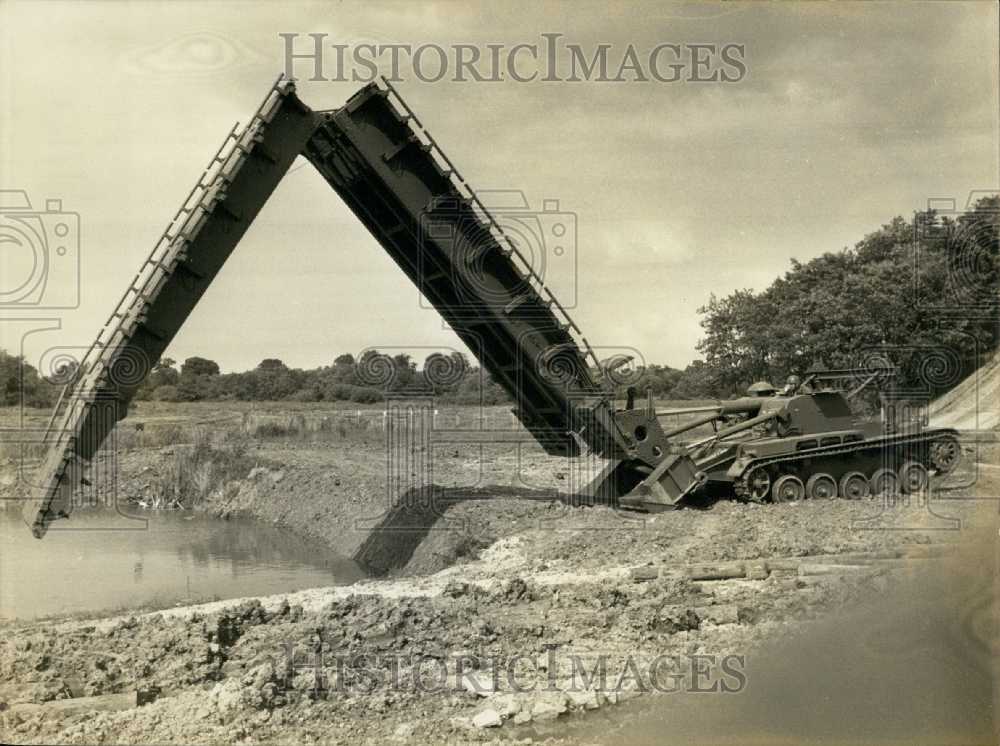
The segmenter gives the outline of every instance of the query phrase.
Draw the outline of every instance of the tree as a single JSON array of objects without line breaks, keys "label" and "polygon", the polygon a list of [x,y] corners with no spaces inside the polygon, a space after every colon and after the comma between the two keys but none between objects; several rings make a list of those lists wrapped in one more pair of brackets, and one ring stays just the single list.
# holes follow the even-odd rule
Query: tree
[{"label": "tree", "polygon": [[717,372],[702,360],[696,360],[687,366],[680,376],[671,393],[671,398],[680,399],[696,399],[715,398],[719,396],[720,386],[717,379]]},{"label": "tree", "polygon": [[405,391],[412,388],[416,375],[416,363],[412,361],[411,356],[405,353],[400,353],[392,356],[392,363],[394,370],[393,380],[391,384],[391,390],[396,391]]},{"label": "tree", "polygon": [[200,357],[190,357],[185,360],[181,367],[181,377],[202,375],[209,376],[215,376],[220,374],[220,369],[218,364],[211,360]]},{"label": "tree", "polygon": [[735,393],[753,380],[767,377],[775,344],[781,344],[782,331],[769,328],[774,316],[773,304],[768,297],[755,295],[751,290],[739,290],[722,299],[711,296],[708,304],[698,310],[704,317],[700,323],[706,334],[696,347],[705,356],[704,364],[713,370],[715,383],[719,394]]},{"label": "tree", "polygon": [[459,351],[454,351],[446,355],[435,351],[425,358],[419,378],[421,387],[433,392],[438,395],[444,395],[454,392],[467,374],[470,368],[468,360],[465,354]]},{"label": "tree", "polygon": [[269,358],[261,361],[258,366],[258,370],[265,371],[272,371],[272,372],[288,370],[287,367],[280,359]]},{"label": "tree", "polygon": [[246,374],[251,380],[251,387],[254,393],[254,398],[261,400],[280,400],[292,396],[300,387],[303,378],[302,371],[292,371],[281,361],[277,359],[264,359],[255,370]]},{"label": "tree", "polygon": [[7,406],[20,405],[31,407],[52,407],[60,387],[49,383],[39,376],[38,371],[21,356],[13,356],[0,348],[0,404]]}]

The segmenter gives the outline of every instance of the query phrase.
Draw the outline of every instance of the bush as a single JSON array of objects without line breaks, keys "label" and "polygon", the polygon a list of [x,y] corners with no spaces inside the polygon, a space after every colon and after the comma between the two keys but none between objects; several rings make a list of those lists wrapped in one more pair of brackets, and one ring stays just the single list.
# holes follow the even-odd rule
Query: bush
[{"label": "bush", "polygon": [[285,437],[289,435],[290,431],[288,427],[276,422],[267,422],[257,425],[253,432],[253,436],[261,438],[270,438]]},{"label": "bush", "polygon": [[153,392],[153,398],[158,401],[177,402],[179,394],[177,387],[172,385],[166,385],[156,388]]},{"label": "bush", "polygon": [[383,394],[376,389],[368,387],[351,387],[354,389],[349,400],[359,403],[377,403],[383,399]]}]

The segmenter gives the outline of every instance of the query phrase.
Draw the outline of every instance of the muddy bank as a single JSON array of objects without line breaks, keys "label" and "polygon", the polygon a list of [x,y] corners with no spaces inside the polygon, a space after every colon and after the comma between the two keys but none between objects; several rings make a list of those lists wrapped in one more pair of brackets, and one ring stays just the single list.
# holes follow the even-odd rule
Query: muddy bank
[{"label": "muddy bank", "polygon": [[[270,443],[255,450],[256,465],[242,478],[227,481],[205,497],[197,507],[217,517],[249,517],[288,528],[304,536],[320,540],[338,554],[351,557],[373,575],[428,573],[471,558],[502,536],[517,532],[544,520],[566,489],[566,461],[548,457],[536,446],[525,447],[514,470],[511,448],[500,446],[494,455],[475,453],[475,459],[461,449],[453,449],[435,466],[433,485],[406,486],[409,480],[389,479],[384,455],[369,443],[343,443],[334,449]],[[142,468],[154,480],[159,467],[149,463]]]},{"label": "muddy bank", "polygon": [[[636,698],[660,696],[659,685],[739,689],[753,674],[754,656],[766,642],[802,634],[832,611],[861,606],[895,586],[902,575],[921,578],[921,567],[961,540],[965,523],[1000,493],[997,470],[982,469],[974,486],[924,499],[807,502],[758,506],[724,502],[652,516],[564,504],[565,463],[539,455],[476,460],[454,456],[435,472],[436,490],[402,489],[396,501],[386,501],[384,463],[372,458],[373,448],[280,448],[271,443],[248,454],[250,470],[213,488],[198,507],[216,516],[249,516],[311,536],[389,576],[345,586],[189,607],[136,617],[5,625],[0,646],[0,738],[7,743],[299,743],[474,742],[554,736],[546,723],[587,718]],[[124,457],[125,490],[139,497],[160,475],[162,455],[141,452]],[[136,691],[155,701],[137,707]]]},{"label": "muddy bank", "polygon": [[[718,560],[846,552],[913,540],[907,534],[891,539],[878,530],[886,517],[895,521],[895,512],[874,501],[859,505],[838,501],[817,505],[747,505],[724,501],[655,516],[567,504],[566,462],[526,448],[515,465],[509,451],[473,463],[456,458],[434,471],[440,482],[389,494],[383,462],[372,461],[370,447],[343,448],[334,453],[299,449],[261,451],[262,464],[210,494],[199,507],[218,517],[246,516],[288,528],[304,536],[320,540],[336,552],[354,559],[372,576],[427,574],[474,559],[482,549],[509,535],[536,537],[548,562],[572,561],[577,567],[622,562],[622,558],[666,551],[680,560]],[[726,540],[702,545],[694,540],[706,526],[706,514],[730,524]],[[480,473],[482,463],[495,463],[488,474]]]},{"label": "muddy bank", "polygon": [[[740,686],[741,672],[752,673],[753,654],[764,641],[796,634],[833,608],[842,609],[882,594],[918,563],[933,561],[943,537],[931,531],[858,531],[858,520],[869,518],[875,505],[843,502],[753,507],[721,502],[711,510],[670,512],[637,524],[606,508],[570,509],[558,503],[525,502],[520,526],[463,563],[425,577],[361,582],[352,586],[182,609],[135,618],[8,626],[0,650],[0,712],[4,741],[91,743],[121,742],[208,743],[236,740],[273,743],[475,742],[495,737],[522,738],[555,719],[587,717],[589,710],[616,707],[636,697],[657,695],[653,671],[680,686]],[[466,501],[449,507],[445,518],[477,523],[492,513],[496,522],[518,502]],[[729,563],[748,559],[744,575],[711,581],[691,572],[692,562]],[[125,694],[106,710],[48,709],[43,703]],[[926,505],[895,510],[896,525],[928,525]],[[137,690],[158,693],[154,703],[136,708],[128,696]],[[410,562],[428,561],[433,541],[415,550]],[[607,678],[582,680],[580,667],[591,675],[602,660]],[[695,671],[708,664],[705,680]]]}]

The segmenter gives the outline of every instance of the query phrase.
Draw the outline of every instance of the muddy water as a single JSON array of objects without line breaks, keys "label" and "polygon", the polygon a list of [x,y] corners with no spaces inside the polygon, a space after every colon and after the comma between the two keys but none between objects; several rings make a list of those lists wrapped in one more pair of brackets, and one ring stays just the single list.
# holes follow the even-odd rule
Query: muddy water
[{"label": "muddy water", "polygon": [[746,655],[747,687],[739,694],[686,693],[648,697],[599,714],[596,721],[575,723],[560,735],[592,744],[812,744],[1000,744],[1000,573],[1000,548],[994,514],[992,527],[968,530],[957,558],[923,563],[875,601],[828,617],[799,634]]},{"label": "muddy water", "polygon": [[41,541],[34,539],[14,511],[0,512],[0,618],[28,619],[43,616],[143,607],[163,608],[181,602],[265,595],[313,587],[350,583],[363,576],[352,560],[334,555],[327,549],[284,530],[249,520],[220,520],[177,513],[149,513],[146,522],[95,512],[79,511]]}]

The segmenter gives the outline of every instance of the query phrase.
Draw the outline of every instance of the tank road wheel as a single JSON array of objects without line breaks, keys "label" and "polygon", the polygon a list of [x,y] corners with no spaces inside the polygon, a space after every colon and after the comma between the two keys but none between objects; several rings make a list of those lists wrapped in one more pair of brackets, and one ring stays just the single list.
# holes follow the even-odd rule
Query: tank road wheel
[{"label": "tank road wheel", "polygon": [[756,468],[747,474],[743,481],[745,486],[745,498],[754,502],[762,502],[767,498],[771,488],[771,478],[765,468]]},{"label": "tank road wheel", "polygon": [[806,489],[801,479],[793,475],[783,475],[775,482],[773,490],[773,502],[796,502],[804,499],[806,493]]},{"label": "tank road wheel", "polygon": [[870,487],[872,495],[889,497],[898,494],[900,481],[895,471],[885,468],[880,468],[874,472],[870,480]]},{"label": "tank road wheel", "polygon": [[958,464],[961,458],[961,446],[957,439],[953,436],[948,436],[931,442],[930,451],[930,459],[932,464],[939,474],[946,474],[953,470]]},{"label": "tank road wheel", "polygon": [[918,494],[924,491],[927,486],[929,479],[928,471],[924,465],[915,461],[907,461],[901,467],[899,471],[899,483],[903,491],[910,494]]},{"label": "tank road wheel", "polygon": [[838,491],[838,484],[831,474],[821,472],[811,475],[806,483],[805,491],[807,499],[832,499],[837,497]]},{"label": "tank road wheel", "polygon": [[870,494],[869,481],[865,474],[855,471],[843,475],[839,483],[839,492],[841,496],[846,499],[857,500],[866,497]]}]

